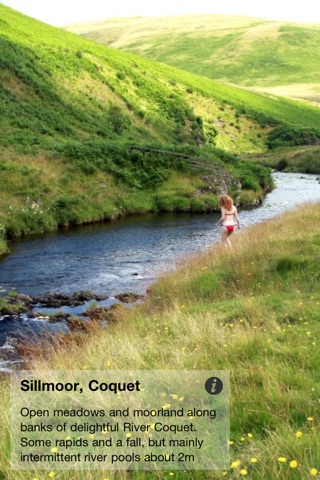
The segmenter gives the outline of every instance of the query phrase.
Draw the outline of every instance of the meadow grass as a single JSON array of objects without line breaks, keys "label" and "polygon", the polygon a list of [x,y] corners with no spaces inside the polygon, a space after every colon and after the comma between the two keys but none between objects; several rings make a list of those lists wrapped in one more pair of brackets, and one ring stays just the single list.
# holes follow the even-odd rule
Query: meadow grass
[{"label": "meadow grass", "polygon": [[[31,363],[34,370],[81,370],[172,369],[229,370],[231,375],[231,469],[227,471],[207,472],[202,471],[186,472],[54,472],[58,479],[94,480],[113,479],[217,479],[224,478],[237,479],[245,477],[260,480],[305,480],[313,477],[320,466],[319,407],[320,396],[319,379],[320,303],[319,298],[320,204],[312,204],[313,226],[311,230],[308,204],[277,218],[246,229],[232,238],[233,250],[228,250],[222,245],[214,245],[207,251],[181,262],[175,271],[162,277],[151,287],[149,295],[144,303],[134,308],[117,308],[114,313],[116,321],[103,331],[94,324],[88,334],[80,340],[68,342],[67,347],[50,345],[44,354],[40,350]],[[48,472],[21,472],[8,470],[8,386],[5,380],[1,383],[2,406],[0,413],[2,438],[0,459],[3,479],[14,480],[48,479]]]}]

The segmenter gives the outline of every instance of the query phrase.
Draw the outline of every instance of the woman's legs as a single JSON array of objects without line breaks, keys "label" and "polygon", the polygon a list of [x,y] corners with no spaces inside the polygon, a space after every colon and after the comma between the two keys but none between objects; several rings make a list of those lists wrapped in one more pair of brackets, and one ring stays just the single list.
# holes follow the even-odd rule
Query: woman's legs
[{"label": "woman's legs", "polygon": [[225,244],[228,247],[232,247],[232,245],[228,237],[233,233],[231,232],[229,232],[227,228],[224,226],[222,226],[221,233],[221,242]]}]

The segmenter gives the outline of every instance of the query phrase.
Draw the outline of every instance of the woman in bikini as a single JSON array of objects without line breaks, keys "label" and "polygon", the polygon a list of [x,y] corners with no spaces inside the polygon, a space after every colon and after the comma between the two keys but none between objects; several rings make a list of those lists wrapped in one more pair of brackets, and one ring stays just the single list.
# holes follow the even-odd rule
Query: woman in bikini
[{"label": "woman in bikini", "polygon": [[219,199],[219,204],[221,208],[221,217],[218,221],[216,225],[221,224],[222,229],[221,232],[221,242],[226,244],[227,246],[231,247],[231,243],[228,237],[233,233],[236,225],[234,220],[236,220],[239,230],[241,228],[240,224],[240,220],[238,215],[237,208],[234,206],[232,198],[227,195],[222,195]]}]

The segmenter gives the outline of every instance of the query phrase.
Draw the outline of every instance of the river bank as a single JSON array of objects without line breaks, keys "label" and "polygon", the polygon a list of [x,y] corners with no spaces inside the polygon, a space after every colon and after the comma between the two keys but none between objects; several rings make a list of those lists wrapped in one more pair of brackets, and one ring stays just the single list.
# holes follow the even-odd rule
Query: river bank
[{"label": "river bank", "polygon": [[97,151],[89,141],[80,144],[61,146],[66,155],[63,159],[56,155],[38,155],[21,159],[17,162],[14,155],[7,153],[1,164],[0,184],[3,194],[0,203],[0,255],[8,252],[10,240],[33,234],[41,234],[58,230],[62,228],[106,222],[123,217],[151,212],[211,212],[218,209],[218,196],[225,191],[229,191],[242,205],[261,201],[265,193],[272,187],[271,176],[271,169],[256,165],[216,149],[202,149],[201,154],[204,158],[198,156],[200,150],[190,147],[173,147],[166,150],[149,149],[144,145],[144,152],[131,145],[125,144],[98,142]]},{"label": "river bank", "polygon": [[[0,261],[1,278],[0,287],[2,298],[3,315],[0,324],[0,353],[5,362],[7,357],[7,347],[12,347],[12,341],[22,335],[69,334],[76,328],[83,329],[83,313],[94,306],[105,309],[118,302],[119,295],[129,291],[136,295],[145,296],[152,283],[165,272],[174,271],[177,265],[200,252],[206,251],[220,239],[220,228],[212,228],[218,217],[218,213],[197,215],[184,214],[146,215],[124,219],[105,225],[89,226],[17,241],[12,244],[12,254]],[[304,202],[320,200],[320,186],[315,175],[275,173],[273,177],[276,188],[268,194],[260,207],[240,211],[243,229],[271,218]],[[86,290],[87,300],[80,307],[73,304],[74,297]],[[4,363],[3,367],[7,369],[10,364]],[[25,304],[23,298],[28,300]]]},{"label": "river bank", "polygon": [[[162,272],[172,269],[180,260],[208,248],[220,240],[220,229],[212,227],[219,217],[217,211],[207,214],[178,214],[174,213],[162,214],[149,214],[124,218],[105,224],[99,224],[62,230],[58,232],[16,240],[11,245],[12,254],[0,259],[0,295],[4,296],[12,292],[27,294],[37,298],[51,292],[57,292],[68,295],[84,290],[93,292],[98,295],[107,295],[112,296],[128,291],[144,294],[150,285]],[[276,188],[266,195],[261,205],[255,208],[239,209],[243,228],[269,219],[304,202],[320,200],[320,185],[316,175],[273,173],[273,180]]]}]

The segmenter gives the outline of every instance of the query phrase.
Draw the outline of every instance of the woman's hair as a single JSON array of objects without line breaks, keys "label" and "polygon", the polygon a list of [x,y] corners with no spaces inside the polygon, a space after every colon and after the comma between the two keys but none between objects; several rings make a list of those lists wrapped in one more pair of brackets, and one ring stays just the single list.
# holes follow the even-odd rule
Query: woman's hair
[{"label": "woman's hair", "polygon": [[233,205],[233,201],[232,198],[227,195],[223,195],[219,198],[219,202],[220,206],[224,208],[228,211],[232,210]]}]

